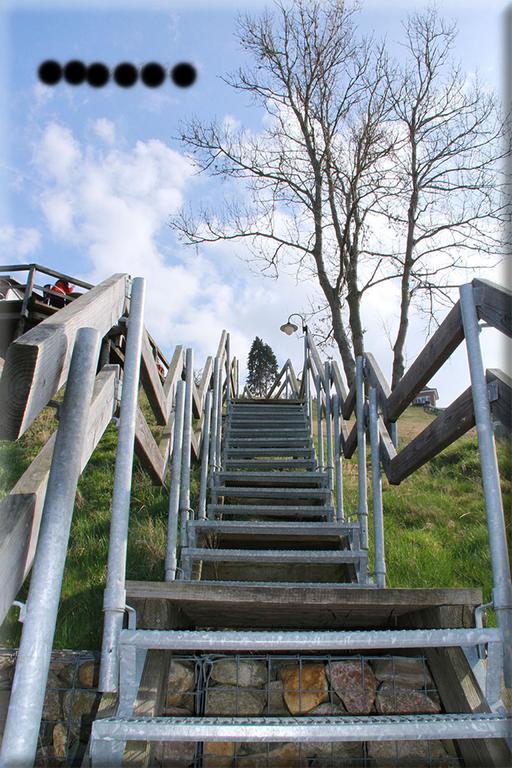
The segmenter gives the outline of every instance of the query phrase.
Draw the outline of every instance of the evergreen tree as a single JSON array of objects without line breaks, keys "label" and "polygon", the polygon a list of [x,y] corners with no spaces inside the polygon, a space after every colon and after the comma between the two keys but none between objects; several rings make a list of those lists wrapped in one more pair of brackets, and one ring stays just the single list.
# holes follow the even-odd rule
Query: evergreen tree
[{"label": "evergreen tree", "polygon": [[264,396],[278,375],[278,366],[276,357],[271,347],[263,342],[262,338],[256,337],[253,342],[248,357],[248,371],[247,384],[249,388],[255,395]]}]

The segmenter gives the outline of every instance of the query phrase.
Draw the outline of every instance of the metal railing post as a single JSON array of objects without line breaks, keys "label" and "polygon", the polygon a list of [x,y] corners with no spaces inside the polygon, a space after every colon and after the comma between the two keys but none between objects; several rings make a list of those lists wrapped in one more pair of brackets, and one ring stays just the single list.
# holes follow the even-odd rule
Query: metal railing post
[{"label": "metal railing post", "polygon": [[326,361],[324,364],[325,394],[325,411],[326,433],[327,472],[328,486],[331,491],[333,490],[333,454],[332,431],[331,404],[330,383],[331,385],[331,373],[330,362]]},{"label": "metal railing post", "polygon": [[502,632],[504,643],[504,662],[505,684],[512,688],[512,588],[507,540],[499,473],[486,379],[479,340],[480,329],[475,305],[472,284],[467,284],[460,287],[460,302],[470,373],[474,411],[477,433],[490,548],[493,583],[492,598],[498,626]]},{"label": "metal railing post", "polygon": [[191,460],[192,426],[193,388],[194,384],[193,371],[193,350],[189,347],[186,352],[185,389],[185,396],[183,430],[182,461],[181,468],[180,503],[181,531],[181,547],[186,546],[188,540],[187,523],[189,518],[190,506],[190,480]]},{"label": "metal railing post", "polygon": [[177,382],[176,394],[173,448],[171,470],[171,476],[168,517],[167,546],[165,564],[165,581],[175,580],[177,565],[177,547],[179,507],[181,480],[182,451],[183,447],[183,430],[185,395],[185,382],[181,380]]},{"label": "metal railing post", "polygon": [[374,567],[377,587],[385,588],[386,582],[385,546],[383,512],[382,485],[380,466],[379,443],[380,438],[379,431],[377,400],[377,392],[375,387],[369,387],[369,420],[371,456],[372,490],[374,533]]},{"label": "metal railing post", "polygon": [[218,386],[220,374],[220,360],[217,356],[214,361],[213,391],[211,436],[210,447],[210,484],[213,485],[213,477],[218,468],[217,453],[218,410],[219,388]]},{"label": "metal railing post", "polygon": [[334,462],[336,483],[336,520],[341,523],[344,519],[343,496],[343,486],[341,446],[340,408],[339,396],[336,393],[333,397],[332,405],[334,421],[334,454],[335,458]]},{"label": "metal railing post", "polygon": [[228,409],[231,401],[231,367],[230,344],[230,335],[231,334],[227,333],[226,342],[226,365],[227,377],[226,398],[226,402]]},{"label": "metal railing post", "polygon": [[223,399],[223,368],[219,360],[219,372],[217,384],[218,389],[217,404],[217,420],[216,443],[216,467],[219,472],[222,468],[222,421]]},{"label": "metal railing post", "polygon": [[198,516],[201,520],[206,518],[206,508],[207,486],[208,474],[209,452],[210,429],[212,398],[212,393],[210,389],[206,395],[203,418],[204,418],[203,429],[203,435],[201,451],[200,489]]},{"label": "metal railing post", "polygon": [[113,692],[117,691],[119,663],[119,634],[122,628],[126,599],[125,581],[126,577],[126,560],[136,421],[144,316],[145,283],[143,278],[135,278],[132,284],[122,388],[112,505],[107,574],[107,581],[103,601],[104,622],[99,683],[99,690]]},{"label": "metal railing post", "polygon": [[53,454],[42,515],[24,622],[0,756],[0,765],[4,768],[30,768],[34,763],[52,648],[77,484],[80,473],[83,447],[98,358],[100,337],[96,329],[84,328],[77,331]]},{"label": "metal railing post", "polygon": [[357,429],[358,479],[358,516],[360,531],[360,535],[361,549],[368,550],[368,517],[367,494],[366,449],[365,407],[363,357],[359,356],[356,360],[356,413]]},{"label": "metal railing post", "polygon": [[322,404],[321,387],[322,377],[320,372],[316,378],[317,409],[317,439],[318,443],[317,462],[319,471],[323,471],[324,465],[323,439],[322,416]]}]

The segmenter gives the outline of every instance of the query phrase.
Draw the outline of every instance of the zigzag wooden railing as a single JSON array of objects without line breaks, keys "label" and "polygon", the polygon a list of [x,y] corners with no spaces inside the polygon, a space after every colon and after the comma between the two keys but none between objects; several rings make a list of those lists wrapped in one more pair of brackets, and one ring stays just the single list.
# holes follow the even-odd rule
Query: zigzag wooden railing
[{"label": "zigzag wooden railing", "polygon": [[266,395],[267,399],[284,397],[285,399],[296,398],[300,398],[300,388],[292,362],[289,358],[282,368]]},{"label": "zigzag wooden railing", "polygon": [[[0,438],[14,440],[20,438],[66,382],[76,334],[80,327],[96,328],[104,339],[90,412],[82,463],[82,471],[119,407],[119,390],[124,362],[123,346],[129,309],[129,275],[116,274],[94,287],[11,343],[8,348],[0,382]],[[0,622],[2,621],[31,568],[38,538],[41,516],[53,451],[54,433],[8,495],[0,502],[0,582],[4,587],[0,592]],[[166,478],[172,441],[177,382],[186,378],[185,352],[182,346],[177,346],[169,363],[149,334],[144,331],[142,347],[140,381],[156,423],[162,430],[162,437],[157,441],[140,407],[137,412],[135,435],[135,450],[141,465],[155,483],[163,484]],[[194,428],[191,432],[191,450],[194,458],[199,459],[204,436],[204,409],[206,394],[213,384],[213,360],[208,356],[198,386],[191,377]],[[224,330],[217,352],[222,362],[224,392],[234,393],[238,385],[238,361],[229,357],[229,335]],[[28,265],[48,274],[60,275],[37,265]]]}]

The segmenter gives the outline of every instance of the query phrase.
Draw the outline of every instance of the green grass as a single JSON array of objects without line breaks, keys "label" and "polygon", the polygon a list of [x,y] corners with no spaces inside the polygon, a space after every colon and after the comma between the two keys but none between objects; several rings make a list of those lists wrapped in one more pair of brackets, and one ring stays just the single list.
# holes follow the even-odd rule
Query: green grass
[{"label": "green grass", "polygon": [[[388,587],[482,587],[486,601],[490,598],[491,578],[486,525],[476,440],[473,430],[397,487],[383,482]],[[96,649],[100,647],[103,591],[105,581],[117,428],[111,426],[104,435],[79,482],[54,645],[58,648]],[[134,474],[127,570],[128,579],[159,580],[163,578],[167,521],[167,489],[155,487],[136,462]],[[30,430],[17,443],[0,443],[0,498],[8,492],[56,427],[53,409],[45,409]],[[434,418],[419,408],[409,408],[399,422],[400,448]],[[512,463],[510,445],[497,443],[509,537],[511,503],[510,478]],[[343,462],[345,507],[349,514],[357,510],[357,467],[353,459]],[[2,630],[1,643],[15,646],[20,639],[15,610],[11,610]],[[193,508],[198,501],[198,466],[193,466],[191,492]],[[25,584],[18,597],[24,600],[29,586]],[[371,551],[373,536],[371,513],[369,523]],[[142,402],[146,417],[150,420],[148,403]],[[159,430],[152,422],[151,426],[155,433]]]}]

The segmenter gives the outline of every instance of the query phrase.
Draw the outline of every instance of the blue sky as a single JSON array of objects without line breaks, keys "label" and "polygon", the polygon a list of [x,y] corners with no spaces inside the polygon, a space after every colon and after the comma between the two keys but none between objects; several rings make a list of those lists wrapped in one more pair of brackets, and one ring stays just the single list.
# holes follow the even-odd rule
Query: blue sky
[{"label": "blue sky", "polygon": [[[118,270],[143,275],[148,281],[148,327],[168,353],[179,343],[195,346],[197,368],[214,349],[222,327],[231,331],[235,352],[245,362],[250,343],[257,333],[273,346],[281,363],[289,356],[300,366],[300,340],[286,337],[277,330],[291,312],[307,309],[314,286],[287,275],[273,282],[251,271],[233,247],[186,248],[178,243],[166,222],[182,203],[215,200],[222,192],[213,182],[196,176],[177,139],[180,121],[190,116],[236,120],[256,131],[262,128],[262,114],[243,96],[232,91],[219,77],[244,61],[233,33],[237,9],[229,4],[161,3],[159,9],[138,11],[135,2],[97,11],[63,3],[50,5],[13,2],[3,14],[2,112],[5,118],[0,149],[0,232],[1,262],[35,261],[95,282]],[[41,86],[35,77],[39,63],[46,58],[98,60],[112,66],[125,59],[139,65],[155,59],[169,68],[180,61],[191,61],[199,71],[195,86],[182,90],[169,83],[153,91],[141,85],[125,91],[113,85],[101,89]],[[443,12],[457,21],[459,29],[457,54],[466,70],[479,69],[482,80],[491,88],[501,89],[502,15],[506,2],[442,3]],[[400,22],[413,3],[366,2],[361,19],[361,28],[386,34],[391,43],[400,36]],[[368,313],[366,344],[389,374],[389,353],[382,332],[382,322],[392,323],[396,306],[392,296],[381,296],[378,312]],[[445,405],[467,385],[466,366],[462,349],[435,381]],[[424,318],[414,319],[408,353],[409,363],[424,343]],[[503,352],[492,332],[483,335],[488,367],[499,365]],[[263,3],[254,2],[250,7],[256,11]]]}]

